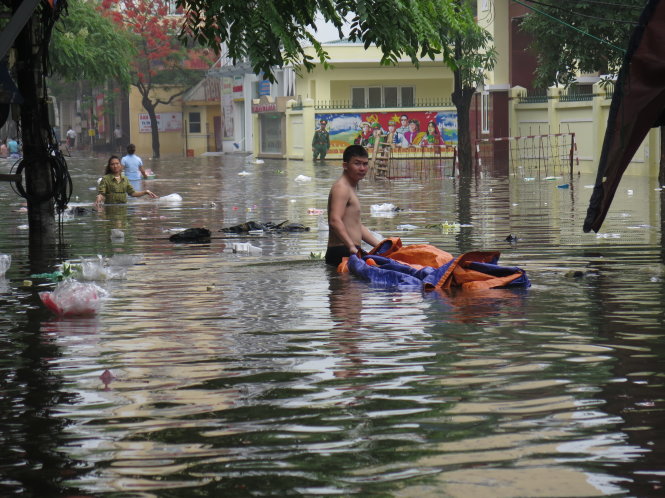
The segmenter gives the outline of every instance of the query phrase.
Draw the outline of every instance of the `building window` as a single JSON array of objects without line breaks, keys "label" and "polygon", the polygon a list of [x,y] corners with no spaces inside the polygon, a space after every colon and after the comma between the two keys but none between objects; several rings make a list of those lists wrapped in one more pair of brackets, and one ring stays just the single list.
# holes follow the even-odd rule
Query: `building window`
[{"label": "building window", "polygon": [[351,96],[352,102],[352,107],[357,108],[407,107],[413,107],[415,91],[414,87],[388,87],[353,87]]},{"label": "building window", "polygon": [[352,107],[357,108],[362,108],[366,107],[365,102],[365,88],[352,88]]},{"label": "building window", "polygon": [[400,95],[401,99],[398,105],[402,107],[413,107],[415,104],[415,91],[414,87],[400,87]]},{"label": "building window", "polygon": [[490,134],[489,113],[489,92],[481,92],[481,132],[484,134]]},{"label": "building window", "polygon": [[367,106],[372,108],[377,107],[383,107],[382,91],[381,87],[369,87],[367,92],[368,96],[367,102]]},{"label": "building window", "polygon": [[201,116],[200,112],[189,112],[189,133],[201,133]]}]

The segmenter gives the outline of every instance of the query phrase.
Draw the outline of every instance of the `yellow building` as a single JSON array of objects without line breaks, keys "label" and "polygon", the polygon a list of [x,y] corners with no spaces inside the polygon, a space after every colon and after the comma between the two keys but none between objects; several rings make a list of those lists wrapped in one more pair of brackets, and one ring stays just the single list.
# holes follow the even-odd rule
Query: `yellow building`
[{"label": "yellow building", "polygon": [[[156,115],[159,129],[160,151],[160,156],[184,155],[183,101],[181,97],[177,97],[169,104],[159,104],[156,108]],[[137,88],[133,86],[130,91],[129,102],[129,141],[136,145],[137,153],[141,156],[147,157],[153,153],[152,144],[151,121],[142,104],[142,98]],[[156,87],[150,98],[167,101],[174,93],[182,92],[184,88],[180,86],[170,86],[165,85]]]},{"label": "yellow building", "polygon": [[[563,135],[574,142],[571,152],[575,155],[574,171],[596,173],[603,143],[612,96],[600,83],[599,75],[580,75],[574,88],[552,87],[540,90],[533,88],[534,72],[537,66],[537,58],[527,50],[532,39],[520,29],[521,19],[531,10],[510,0],[477,0],[478,14],[478,23],[491,33],[498,56],[496,68],[487,74],[485,88],[479,88],[477,103],[481,124],[478,138],[489,143],[499,138],[509,138],[503,149],[505,156],[499,160],[521,153],[513,151],[522,139],[525,149],[548,146],[561,141]],[[653,128],[635,154],[625,174],[657,176],[660,157],[660,130]],[[502,149],[494,146],[492,153],[501,156]]]},{"label": "yellow building", "polygon": [[184,94],[182,99],[183,109],[184,148],[186,156],[197,156],[206,152],[222,151],[222,122],[220,80],[214,77],[206,77]]},{"label": "yellow building", "polygon": [[[311,141],[321,119],[328,121],[331,140],[330,158],[340,157],[345,146],[353,142],[355,136],[361,132],[363,123],[379,123],[385,132],[391,119],[398,121],[403,114],[417,122],[421,132],[425,130],[429,121],[435,121],[440,124],[443,133],[448,133],[448,141],[456,143],[457,137],[455,108],[450,101],[453,85],[453,74],[440,59],[435,61],[423,60],[417,70],[409,59],[400,60],[396,65],[384,66],[380,65],[381,51],[375,47],[364,48],[362,44],[342,41],[323,44],[329,55],[332,68],[326,70],[320,63],[310,72],[302,71],[296,80],[294,95],[285,102],[267,97],[254,100],[252,105],[254,140],[253,153],[259,157],[276,157],[311,160],[313,156]],[[312,47],[306,50],[309,56],[316,57]],[[450,126],[444,130],[444,119]]]}]

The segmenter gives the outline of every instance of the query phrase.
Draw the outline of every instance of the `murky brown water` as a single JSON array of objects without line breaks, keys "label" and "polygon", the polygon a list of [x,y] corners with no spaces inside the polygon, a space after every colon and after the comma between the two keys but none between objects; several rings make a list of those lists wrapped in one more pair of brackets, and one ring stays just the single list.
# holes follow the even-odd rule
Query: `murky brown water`
[{"label": "murky brown water", "polygon": [[[325,209],[328,189],[341,170],[336,163],[270,162],[251,164],[243,157],[165,159],[149,165],[159,176],[148,187],[161,195],[179,193],[183,203],[136,200],[124,208],[84,214],[64,222],[65,245],[50,264],[116,254],[143,255],[141,262],[128,267],[124,278],[97,282],[111,295],[96,318],[55,318],[40,302],[35,292],[51,288],[50,281],[33,277],[34,287],[22,286],[38,263],[29,259],[22,201],[7,184],[0,184],[0,252],[13,255],[12,267],[0,282],[0,473],[1,495],[224,496],[348,495],[371,496],[658,496],[665,485],[664,312],[665,291],[661,223],[661,193],[652,180],[625,177],[600,236],[581,232],[593,177],[547,179],[536,171],[520,171],[510,179],[484,174],[467,182],[436,171],[418,171],[417,179],[365,180],[360,191],[366,225],[385,236],[400,235],[405,243],[430,242],[454,254],[474,249],[501,249],[501,264],[525,267],[533,284],[529,290],[446,295],[376,290],[348,275],[339,276],[309,255],[325,249],[327,235],[307,209]],[[310,232],[231,237],[217,230],[248,220],[280,222],[286,219],[312,227]],[[78,203],[89,208],[105,159],[70,159]],[[215,235],[210,244],[176,245],[167,240],[174,229],[207,226]],[[405,210],[388,217],[371,216],[370,205],[389,202]],[[263,250],[260,257],[231,252],[230,242],[249,242]],[[111,229],[124,230],[124,241],[112,240]],[[505,240],[510,233],[519,238],[513,245]]]}]

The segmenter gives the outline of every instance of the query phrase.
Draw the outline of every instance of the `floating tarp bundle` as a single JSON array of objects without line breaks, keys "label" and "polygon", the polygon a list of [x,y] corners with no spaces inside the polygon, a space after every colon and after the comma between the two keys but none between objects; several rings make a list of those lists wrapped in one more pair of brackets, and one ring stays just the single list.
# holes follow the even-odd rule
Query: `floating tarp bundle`
[{"label": "floating tarp bundle", "polygon": [[665,1],[657,0],[649,0],[631,37],[628,49],[618,76],[612,101],[594,189],[589,205],[583,228],[584,232],[598,231],[606,216],[622,176],[650,128],[665,125]]},{"label": "floating tarp bundle", "polygon": [[517,267],[507,267],[497,265],[500,253],[495,251],[477,251],[465,253],[456,257],[429,244],[416,244],[403,247],[400,239],[396,237],[384,240],[366,255],[361,258],[354,255],[342,262],[337,271],[351,273],[378,286],[390,288],[419,288],[427,291],[455,289],[470,290],[478,290],[496,288],[527,288],[531,285],[525,271]]}]

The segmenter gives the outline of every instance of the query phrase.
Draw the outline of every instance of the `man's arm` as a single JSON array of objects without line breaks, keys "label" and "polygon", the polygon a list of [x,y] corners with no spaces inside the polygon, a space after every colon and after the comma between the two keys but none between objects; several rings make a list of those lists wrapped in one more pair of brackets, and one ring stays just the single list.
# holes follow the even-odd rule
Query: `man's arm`
[{"label": "man's arm", "polygon": [[376,247],[381,241],[376,238],[363,224],[361,227],[362,240],[367,243],[371,245],[372,247]]}]

